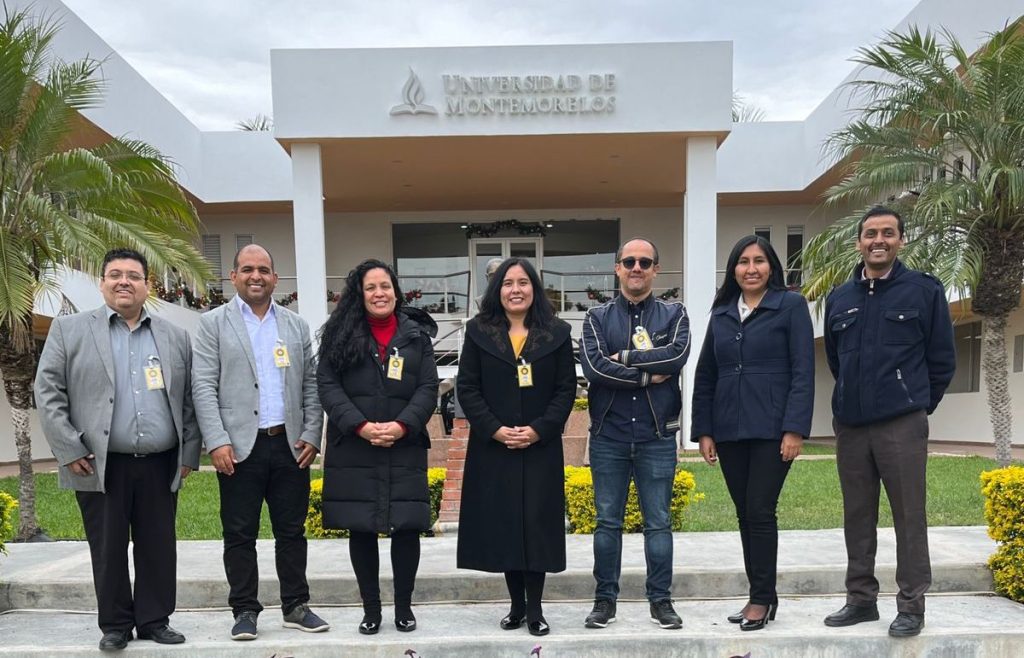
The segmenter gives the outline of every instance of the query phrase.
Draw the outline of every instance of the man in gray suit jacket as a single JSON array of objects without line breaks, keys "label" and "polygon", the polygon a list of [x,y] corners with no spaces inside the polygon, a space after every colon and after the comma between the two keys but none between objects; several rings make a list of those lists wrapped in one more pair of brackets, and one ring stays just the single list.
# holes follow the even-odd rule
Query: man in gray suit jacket
[{"label": "man in gray suit jacket", "polygon": [[[91,552],[99,625],[104,634],[98,648],[107,651],[124,649],[136,627],[140,638],[167,644],[184,643],[185,637],[167,625],[175,606],[176,568],[175,510],[177,492],[184,478],[199,466],[200,438],[193,410],[191,387],[191,347],[188,333],[158,317],[150,316],[143,306],[149,294],[147,261],[140,253],[120,248],[106,253],[100,287],[106,305],[94,311],[55,318],[39,361],[34,393],[44,435],[58,461],[60,487],[75,490]],[[127,555],[129,537],[134,543],[135,587],[133,598]]]},{"label": "man in gray suit jacket", "polygon": [[323,415],[318,397],[310,332],[307,323],[298,315],[274,303],[272,295],[278,279],[269,251],[257,245],[244,246],[235,256],[231,278],[238,295],[201,318],[195,342],[193,382],[196,411],[207,450],[218,473],[224,542],[224,562],[230,588],[229,601],[235,620],[231,635],[237,641],[257,638],[257,616],[263,610],[258,598],[257,538],[263,500],[267,503],[275,538],[276,562],[285,627],[311,632],[326,631],[330,626],[309,609],[309,590],[306,578],[307,547],[303,529],[308,507],[310,484],[309,466],[321,445]]}]

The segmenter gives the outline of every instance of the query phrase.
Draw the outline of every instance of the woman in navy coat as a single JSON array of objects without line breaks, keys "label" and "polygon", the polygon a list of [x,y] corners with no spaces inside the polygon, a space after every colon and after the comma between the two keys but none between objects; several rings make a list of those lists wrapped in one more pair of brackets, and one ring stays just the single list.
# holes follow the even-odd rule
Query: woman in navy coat
[{"label": "woman in navy coat", "polygon": [[692,405],[691,441],[698,441],[703,458],[711,466],[720,460],[727,487],[735,504],[749,586],[749,600],[741,612],[729,617],[730,622],[739,623],[742,630],[758,630],[775,618],[777,608],[776,577],[778,534],[776,511],[778,498],[791,464],[801,451],[803,439],[810,433],[814,385],[814,348],[813,329],[806,301],[800,294],[785,290],[782,264],[769,242],[752,234],[739,240],[728,257],[725,281],[714,298],[709,325],[697,366]]}]

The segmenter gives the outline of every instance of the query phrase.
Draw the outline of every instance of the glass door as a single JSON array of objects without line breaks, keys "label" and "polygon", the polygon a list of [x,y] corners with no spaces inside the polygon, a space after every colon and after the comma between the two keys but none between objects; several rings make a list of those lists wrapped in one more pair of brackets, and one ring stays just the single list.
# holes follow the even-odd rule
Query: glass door
[{"label": "glass door", "polygon": [[[486,289],[486,270],[488,262],[494,259],[502,261],[508,258],[515,257],[524,258],[530,261],[539,272],[542,268],[542,238],[522,238],[474,238],[469,240],[470,280],[471,298],[478,301]],[[475,308],[471,309],[469,315],[473,316],[478,308],[474,300]]]}]

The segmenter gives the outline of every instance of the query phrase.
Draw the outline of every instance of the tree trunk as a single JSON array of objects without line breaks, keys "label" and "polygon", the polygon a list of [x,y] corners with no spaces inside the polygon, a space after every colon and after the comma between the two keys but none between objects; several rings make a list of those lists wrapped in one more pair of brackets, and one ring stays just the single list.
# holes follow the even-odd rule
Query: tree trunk
[{"label": "tree trunk", "polygon": [[31,452],[31,440],[29,411],[33,406],[33,384],[36,367],[36,355],[31,349],[24,351],[18,350],[7,333],[3,331],[0,335],[0,374],[3,378],[4,391],[11,409],[12,424],[19,461],[19,510],[20,522],[15,541],[26,541],[32,539],[41,533],[36,516],[35,505],[35,488]]},{"label": "tree trunk", "polygon": [[1008,382],[1008,359],[1006,349],[1005,332],[1007,321],[1006,316],[984,318],[982,339],[982,362],[995,448],[996,459],[1003,468],[1011,463],[1012,430],[1012,408]]}]

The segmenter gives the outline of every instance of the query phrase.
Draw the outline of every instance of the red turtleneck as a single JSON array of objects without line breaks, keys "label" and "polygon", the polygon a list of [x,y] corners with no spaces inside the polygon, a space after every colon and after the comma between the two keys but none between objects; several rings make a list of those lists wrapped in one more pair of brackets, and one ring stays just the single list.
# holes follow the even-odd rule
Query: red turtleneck
[{"label": "red turtleneck", "polygon": [[371,333],[377,345],[378,353],[381,363],[383,363],[387,357],[387,347],[397,330],[398,321],[396,315],[393,313],[385,318],[378,319],[368,315],[367,318]]}]

